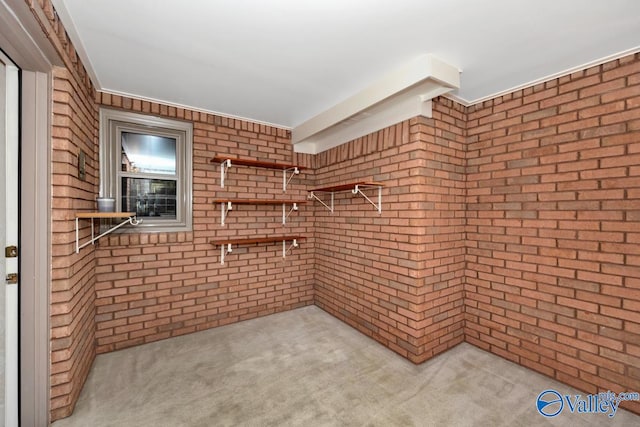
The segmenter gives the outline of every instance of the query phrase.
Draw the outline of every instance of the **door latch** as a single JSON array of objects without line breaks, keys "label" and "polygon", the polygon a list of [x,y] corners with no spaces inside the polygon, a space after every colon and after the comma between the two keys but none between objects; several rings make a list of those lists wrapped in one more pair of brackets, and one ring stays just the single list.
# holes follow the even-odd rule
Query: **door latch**
[{"label": "door latch", "polygon": [[17,284],[18,282],[18,274],[16,273],[9,273],[11,274],[7,274],[6,279],[7,284]]},{"label": "door latch", "polygon": [[14,258],[18,256],[17,247],[15,246],[9,246],[5,248],[5,258]]}]

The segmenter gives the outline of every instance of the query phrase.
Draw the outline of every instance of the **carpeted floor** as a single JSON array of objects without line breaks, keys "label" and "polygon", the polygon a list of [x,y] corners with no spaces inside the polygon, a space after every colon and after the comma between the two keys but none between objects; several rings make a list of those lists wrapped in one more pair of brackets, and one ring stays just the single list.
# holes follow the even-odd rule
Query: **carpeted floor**
[{"label": "carpeted floor", "polygon": [[283,426],[535,426],[540,425],[623,426],[640,425],[640,417],[619,408],[613,419],[604,414],[571,414],[567,406],[555,418],[545,418],[536,411],[536,399],[545,389],[554,389],[563,394],[585,394],[467,344],[462,344],[418,366],[411,363],[314,306],[300,309],[98,356],[72,416],[54,423],[53,427],[88,426]]}]

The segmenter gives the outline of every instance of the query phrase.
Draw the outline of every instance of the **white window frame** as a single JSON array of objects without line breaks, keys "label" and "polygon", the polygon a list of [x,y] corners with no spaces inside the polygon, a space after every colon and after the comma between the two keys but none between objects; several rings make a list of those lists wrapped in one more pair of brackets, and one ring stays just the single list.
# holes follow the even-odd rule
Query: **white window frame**
[{"label": "white window frame", "polygon": [[121,142],[118,138],[122,131],[128,132],[145,133],[176,139],[176,173],[177,177],[176,194],[176,219],[172,220],[144,217],[144,221],[134,228],[122,228],[123,232],[176,232],[192,230],[192,169],[193,123],[126,111],[100,108],[100,197],[113,197],[116,202],[116,210],[120,212],[122,208],[120,170],[121,166]]}]

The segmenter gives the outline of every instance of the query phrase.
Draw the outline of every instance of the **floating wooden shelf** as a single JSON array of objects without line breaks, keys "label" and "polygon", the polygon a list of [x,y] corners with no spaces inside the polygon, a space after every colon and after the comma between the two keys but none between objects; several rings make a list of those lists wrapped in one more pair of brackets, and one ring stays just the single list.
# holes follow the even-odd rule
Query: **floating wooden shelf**
[{"label": "floating wooden shelf", "polygon": [[[371,181],[362,181],[360,182],[355,182],[336,185],[327,187],[323,187],[309,190],[308,198],[317,200],[319,202],[333,213],[334,209],[334,192],[350,191],[354,194],[359,194],[375,207],[379,214],[382,212],[382,200],[381,191],[385,184]],[[368,188],[377,188],[378,192],[378,199],[376,203],[370,199],[367,195],[363,193],[361,189],[366,189]],[[326,203],[315,194],[316,193],[331,193],[330,205]]]},{"label": "floating wooden shelf", "polygon": [[[298,246],[298,240],[303,240],[305,237],[297,235],[295,236],[274,236],[258,238],[236,238],[216,239],[209,242],[213,245],[221,247],[221,254],[220,258],[221,264],[224,264],[225,256],[232,252],[232,245],[245,245],[269,243],[282,242],[282,257],[286,258],[287,253],[292,249]],[[287,248],[286,241],[293,241],[292,245]]]},{"label": "floating wooden shelf", "polygon": [[[220,163],[220,182],[221,188],[224,188],[224,184],[228,169],[235,165],[240,166],[246,166],[260,168],[274,169],[283,171],[283,191],[286,191],[288,183],[290,182],[294,175],[298,175],[302,169],[306,169],[306,167],[292,164],[268,162],[247,159],[233,158],[226,156],[216,156],[210,160],[210,163]],[[287,176],[289,171],[291,171],[291,175]]]},{"label": "floating wooden shelf", "polygon": [[281,163],[277,163],[254,160],[246,159],[234,158],[226,156],[216,156],[209,161],[212,163],[222,163],[230,160],[232,165],[245,166],[271,169],[284,170],[297,168],[299,170],[303,170],[307,168],[302,166],[291,164]]},{"label": "floating wooden shelf", "polygon": [[[135,226],[141,223],[143,219],[137,219],[135,212],[79,212],[75,214],[76,253],[79,253],[79,250],[90,244],[94,244],[95,241],[106,235],[127,224],[130,224]],[[108,230],[95,237],[95,232],[94,221],[91,221],[91,237],[89,241],[81,245],[79,243],[79,219],[120,219],[123,218],[127,218],[125,220],[112,227]]]}]

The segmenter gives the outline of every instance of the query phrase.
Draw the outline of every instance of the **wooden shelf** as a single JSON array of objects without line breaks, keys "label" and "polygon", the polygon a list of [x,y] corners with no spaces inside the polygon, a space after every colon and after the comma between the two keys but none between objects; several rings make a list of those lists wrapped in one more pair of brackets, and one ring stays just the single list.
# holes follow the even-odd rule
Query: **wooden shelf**
[{"label": "wooden shelf", "polygon": [[[306,200],[278,199],[242,199],[221,198],[212,200],[214,204],[220,204],[221,208],[221,225],[225,225],[225,221],[230,212],[233,210],[233,205],[282,205],[282,224],[285,225],[287,219],[294,211],[298,211],[298,205],[306,203]],[[287,205],[291,205],[291,209],[287,211]]]},{"label": "wooden shelf", "polygon": [[[294,176],[299,174],[304,167],[292,164],[259,161],[218,155],[209,161],[220,165],[220,187],[225,188],[225,180],[228,170],[235,166],[243,166],[281,170],[283,175],[283,192],[286,192],[288,184]],[[220,262],[224,264],[225,256],[233,252],[232,245],[241,245],[260,244],[282,242],[282,255],[284,259],[288,252],[298,247],[298,241],[305,237],[294,235],[296,236],[274,236],[257,238],[253,237],[216,239],[209,242],[213,245],[221,247]],[[287,217],[293,212],[298,210],[298,204],[306,203],[306,200],[283,199],[249,199],[217,198],[212,201],[221,205],[221,225],[225,225],[226,216],[233,210],[233,204],[244,205],[282,205],[282,225],[286,224]],[[291,245],[287,248],[287,241],[292,241]],[[287,205],[292,205],[288,212]]]},{"label": "wooden shelf", "polygon": [[283,174],[283,192],[286,192],[288,184],[294,176],[299,174],[301,170],[306,169],[305,167],[292,164],[269,162],[237,158],[233,158],[226,156],[216,156],[210,160],[210,163],[218,163],[220,166],[220,187],[224,189],[227,171],[234,166],[245,166],[281,170]]},{"label": "wooden shelf", "polygon": [[303,204],[308,202],[305,200],[275,199],[242,199],[224,198],[219,199],[214,199],[212,203],[226,203],[230,202],[234,204],[257,205],[270,205],[293,204]]},{"label": "wooden shelf", "polygon": [[[127,224],[135,226],[141,223],[143,219],[138,219],[135,212],[79,212],[75,214],[75,221],[76,253],[79,253],[79,250],[90,244],[94,244],[97,240],[106,235],[111,233],[121,227]],[[94,221],[90,221],[91,225],[91,238],[81,246],[79,242],[79,219],[120,219],[124,218],[125,219],[97,236],[95,236],[95,230]]]},{"label": "wooden shelf", "polygon": [[[384,186],[383,183],[371,181],[360,181],[319,188],[308,190],[309,194],[307,198],[316,200],[324,206],[331,212],[334,212],[334,192],[350,191],[354,194],[359,194],[366,200],[375,207],[378,213],[381,214],[382,210],[382,193],[381,191]],[[377,188],[377,202],[370,199],[361,189],[369,189],[371,188]],[[329,204],[321,199],[314,193],[330,193],[331,196]]]},{"label": "wooden shelf", "polygon": [[[220,246],[221,251],[220,256],[220,263],[224,265],[225,256],[229,255],[232,251],[232,245],[245,245],[282,242],[282,257],[286,258],[287,253],[294,248],[298,247],[298,241],[304,239],[305,237],[297,235],[291,236],[274,236],[258,238],[248,237],[250,238],[234,238],[218,239],[210,241],[211,245]],[[292,241],[291,245],[287,248],[287,241]]]},{"label": "wooden shelf", "polygon": [[216,239],[209,242],[215,246],[228,244],[237,245],[246,245],[253,244],[270,243],[286,241],[297,240],[302,240],[306,238],[303,236],[295,235],[293,236],[274,236],[258,238],[248,237],[250,238],[238,238]]},{"label": "wooden shelf", "polygon": [[384,187],[384,184],[377,182],[368,182],[362,181],[364,182],[356,182],[343,184],[332,186],[313,189],[307,191],[314,192],[334,192],[349,191],[353,191],[357,186],[370,187]]},{"label": "wooden shelf", "polygon": [[303,170],[307,168],[302,166],[291,164],[281,163],[277,163],[261,161],[246,159],[234,158],[226,156],[216,156],[210,160],[210,163],[222,163],[230,159],[232,165],[245,166],[271,169],[284,170],[298,168],[296,169]]},{"label": "wooden shelf", "polygon": [[81,218],[85,219],[92,218],[125,218],[137,216],[135,212],[79,212],[75,214],[75,218]]}]

